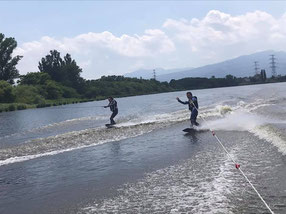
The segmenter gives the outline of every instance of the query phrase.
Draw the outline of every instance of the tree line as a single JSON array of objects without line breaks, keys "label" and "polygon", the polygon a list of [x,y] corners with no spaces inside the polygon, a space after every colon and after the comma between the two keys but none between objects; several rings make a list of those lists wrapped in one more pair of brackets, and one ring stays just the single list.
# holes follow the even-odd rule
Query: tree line
[{"label": "tree line", "polygon": [[[17,41],[13,38],[5,38],[4,34],[0,34],[0,103],[19,103],[33,105],[40,107],[53,105],[60,100],[64,100],[73,99],[76,103],[75,99],[80,100],[86,100],[103,99],[109,96],[124,96],[139,95],[171,91],[173,90],[168,83],[161,83],[155,80],[146,80],[134,78],[126,78],[122,76],[104,76],[97,80],[86,80],[81,77],[82,70],[77,64],[70,54],[67,54],[62,57],[60,52],[56,50],[52,50],[40,60],[37,72],[30,72],[25,75],[19,75],[19,71],[17,70],[16,66],[23,56],[16,56],[12,57],[13,52],[17,46]],[[17,78],[17,85],[14,84]],[[64,103],[66,101],[59,101]]]},{"label": "tree line", "polygon": [[[278,81],[286,81],[286,76],[280,76],[276,78],[267,78],[265,71],[252,77],[244,78],[238,78],[228,74],[225,78],[215,78],[214,76],[210,78],[185,78],[178,80],[172,80],[169,82],[160,82],[153,79],[149,80],[134,78],[129,78],[121,76],[103,76],[99,79],[95,80],[86,80],[81,77],[82,70],[77,64],[75,60],[68,53],[62,57],[60,52],[56,50],[52,50],[40,60],[37,72],[30,72],[25,75],[19,75],[19,71],[17,70],[16,66],[23,56],[13,56],[13,52],[17,46],[17,41],[13,38],[5,38],[4,34],[0,34],[0,113],[1,111],[1,103],[17,103],[22,105],[14,106],[9,106],[4,110],[22,109],[26,108],[23,104],[32,105],[39,107],[78,102],[97,99],[103,99],[109,96],[113,96],[117,97],[148,94],[153,93],[168,92],[178,90],[183,90],[222,87]],[[15,86],[15,79],[18,79]]]}]

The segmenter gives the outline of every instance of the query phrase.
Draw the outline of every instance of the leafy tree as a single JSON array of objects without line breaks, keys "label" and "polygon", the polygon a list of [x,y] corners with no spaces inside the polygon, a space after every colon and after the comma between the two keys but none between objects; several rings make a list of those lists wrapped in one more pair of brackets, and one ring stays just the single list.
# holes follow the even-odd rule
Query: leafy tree
[{"label": "leafy tree", "polygon": [[15,88],[16,102],[21,103],[33,104],[37,104],[44,103],[45,100],[40,91],[36,86],[30,85],[19,85]]},{"label": "leafy tree", "polygon": [[91,87],[89,87],[85,93],[85,95],[84,93],[85,97],[90,98],[96,98],[99,93],[97,92],[99,91],[97,87],[93,86]]},{"label": "leafy tree", "polygon": [[1,80],[0,81],[0,103],[11,102],[13,102],[15,98],[15,96],[13,92],[13,88],[8,82]]},{"label": "leafy tree", "polygon": [[25,85],[23,84],[30,85],[40,85],[47,84],[45,83],[49,80],[51,80],[51,78],[49,74],[40,72],[31,72],[24,75],[20,76],[20,84]]},{"label": "leafy tree", "polygon": [[76,98],[80,97],[76,90],[74,88],[63,86],[60,87],[62,91],[62,96],[65,98]]},{"label": "leafy tree", "polygon": [[60,58],[60,53],[56,50],[51,50],[49,55],[48,55],[40,60],[42,61],[40,62],[38,67],[40,71],[41,72],[48,73],[51,77],[54,80],[60,82],[64,80],[64,76],[61,71],[61,68],[63,64],[63,61],[61,57]]},{"label": "leafy tree", "polygon": [[226,78],[226,84],[225,82],[226,86],[233,86],[237,85],[236,77],[232,75],[228,74],[230,75],[226,75],[225,80]]},{"label": "leafy tree", "polygon": [[152,80],[146,80],[134,78],[130,78],[122,76],[103,76],[97,80],[90,80],[86,81],[86,89],[85,96],[89,98],[100,97],[105,96],[121,96],[140,95],[149,93],[162,92],[172,91],[172,89],[167,82],[162,83],[158,81]]},{"label": "leafy tree", "polygon": [[59,85],[58,85],[53,81],[48,81],[47,84],[46,88],[47,94],[47,98],[50,99],[58,99],[62,97],[62,92],[63,94],[62,90]]},{"label": "leafy tree", "polygon": [[61,53],[56,50],[51,50],[49,55],[41,59],[41,63],[40,61],[38,67],[40,71],[41,72],[49,74],[52,80],[59,82],[66,86],[75,88],[78,92],[83,93],[84,89],[85,82],[83,78],[80,77],[80,72],[81,74],[82,70],[73,59],[72,59],[70,54],[66,54],[63,60],[60,55],[60,54]]},{"label": "leafy tree", "polygon": [[71,85],[78,82],[81,77],[80,76],[81,71],[82,73],[82,69],[76,64],[75,60],[72,59],[70,54],[66,54],[66,56],[64,58],[62,69],[63,69],[62,71],[66,78],[66,81],[69,81],[68,85],[69,84]]},{"label": "leafy tree", "polygon": [[84,91],[85,82],[83,78],[79,76],[81,75],[79,74],[83,71],[82,70],[73,59],[72,59],[70,54],[66,54],[66,55],[64,58],[62,69],[65,76],[65,81],[62,83],[66,86],[75,88],[79,93],[83,93]]},{"label": "leafy tree", "polygon": [[250,81],[254,83],[257,82],[261,82],[261,75],[259,74],[255,74],[254,76],[250,77]]},{"label": "leafy tree", "polygon": [[230,80],[231,81],[235,79],[236,78],[232,75],[229,74],[225,76],[226,80]]},{"label": "leafy tree", "polygon": [[23,56],[18,56],[12,57],[13,50],[17,47],[17,43],[15,39],[10,37],[11,38],[5,38],[5,35],[0,33],[0,80],[4,80],[7,81],[12,84],[14,83],[14,79],[18,77],[19,73],[17,69],[16,70],[16,66],[22,57]]}]

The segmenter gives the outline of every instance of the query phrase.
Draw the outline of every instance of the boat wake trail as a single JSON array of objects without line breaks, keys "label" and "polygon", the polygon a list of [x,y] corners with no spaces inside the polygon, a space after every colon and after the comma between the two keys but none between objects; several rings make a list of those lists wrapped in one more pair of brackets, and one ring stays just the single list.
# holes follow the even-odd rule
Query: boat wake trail
[{"label": "boat wake trail", "polygon": [[[83,130],[69,132],[44,138],[40,138],[24,142],[20,144],[0,149],[0,166],[32,159],[45,156],[52,155],[83,148],[98,145],[109,142],[121,140],[134,137],[178,123],[188,121],[189,115],[189,110],[181,110],[175,112],[153,115],[133,115],[133,118],[121,118],[116,128],[110,129],[103,127],[90,128]],[[282,151],[286,154],[286,144],[283,136],[277,135],[278,131],[273,129],[269,128],[269,124],[274,123],[281,123],[281,121],[266,118],[256,114],[255,111],[260,108],[271,105],[259,100],[253,103],[247,104],[243,102],[238,102],[235,106],[221,105],[202,107],[200,110],[199,118],[208,118],[210,124],[215,130],[244,131],[248,131],[253,133],[263,139],[270,141]],[[51,125],[51,127],[69,123],[75,123],[74,119],[58,124]],[[198,129],[207,129],[203,123]]]},{"label": "boat wake trail", "polygon": [[[215,155],[211,150],[197,153],[195,158],[187,160],[180,164],[172,166],[146,174],[145,178],[135,183],[126,184],[118,190],[119,196],[99,201],[82,209],[79,213],[86,213],[90,214],[95,213],[146,213],[231,213],[231,204],[227,197],[239,189],[236,187],[234,178],[237,179],[233,174],[233,168],[229,160],[225,159],[223,155]],[[214,162],[219,161],[223,163],[217,166],[212,164],[202,166],[202,164],[208,162],[209,158],[213,158]]]}]

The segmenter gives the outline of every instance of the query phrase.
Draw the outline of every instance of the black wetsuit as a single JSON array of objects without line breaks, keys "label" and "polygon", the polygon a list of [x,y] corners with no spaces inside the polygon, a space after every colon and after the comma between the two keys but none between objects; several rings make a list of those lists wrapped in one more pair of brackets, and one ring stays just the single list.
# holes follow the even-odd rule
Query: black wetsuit
[{"label": "black wetsuit", "polygon": [[189,109],[191,112],[190,121],[191,119],[191,124],[194,125],[198,126],[199,125],[196,121],[198,113],[198,110],[196,109],[199,109],[197,97],[195,96],[193,96],[191,100],[187,101],[184,102],[179,99],[178,102],[182,103],[183,104],[187,104],[189,105]]},{"label": "black wetsuit", "polygon": [[110,109],[112,112],[112,114],[110,118],[110,124],[115,124],[114,118],[118,113],[118,109],[116,100],[113,99],[106,107],[110,107]]}]

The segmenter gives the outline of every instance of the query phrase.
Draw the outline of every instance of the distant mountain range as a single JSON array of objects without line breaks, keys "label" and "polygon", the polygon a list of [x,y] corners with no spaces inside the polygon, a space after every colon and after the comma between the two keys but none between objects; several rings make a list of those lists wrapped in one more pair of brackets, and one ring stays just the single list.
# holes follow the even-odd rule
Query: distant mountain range
[{"label": "distant mountain range", "polygon": [[[153,70],[155,69],[140,69],[133,72],[129,73],[128,73],[123,76],[127,77],[134,77],[138,78],[149,79],[153,78]],[[155,68],[156,76],[157,77],[164,75],[180,72],[193,69],[194,68],[185,68],[171,69]]]},{"label": "distant mountain range", "polygon": [[[276,59],[277,65],[277,74],[286,75],[286,52],[279,51],[262,51],[264,52],[253,53],[255,54],[241,56],[233,59],[214,64],[212,64],[196,68],[172,69],[167,70],[160,68],[156,69],[157,80],[162,81],[168,81],[168,82],[172,79],[179,79],[187,77],[209,77],[213,76],[218,77],[224,77],[229,74],[239,77],[254,76],[254,61],[257,61],[260,69],[265,69],[268,77],[272,76],[270,66],[270,55],[274,54]],[[140,70],[124,75],[127,77],[135,77],[140,78],[149,79],[153,77],[153,70]]]}]

